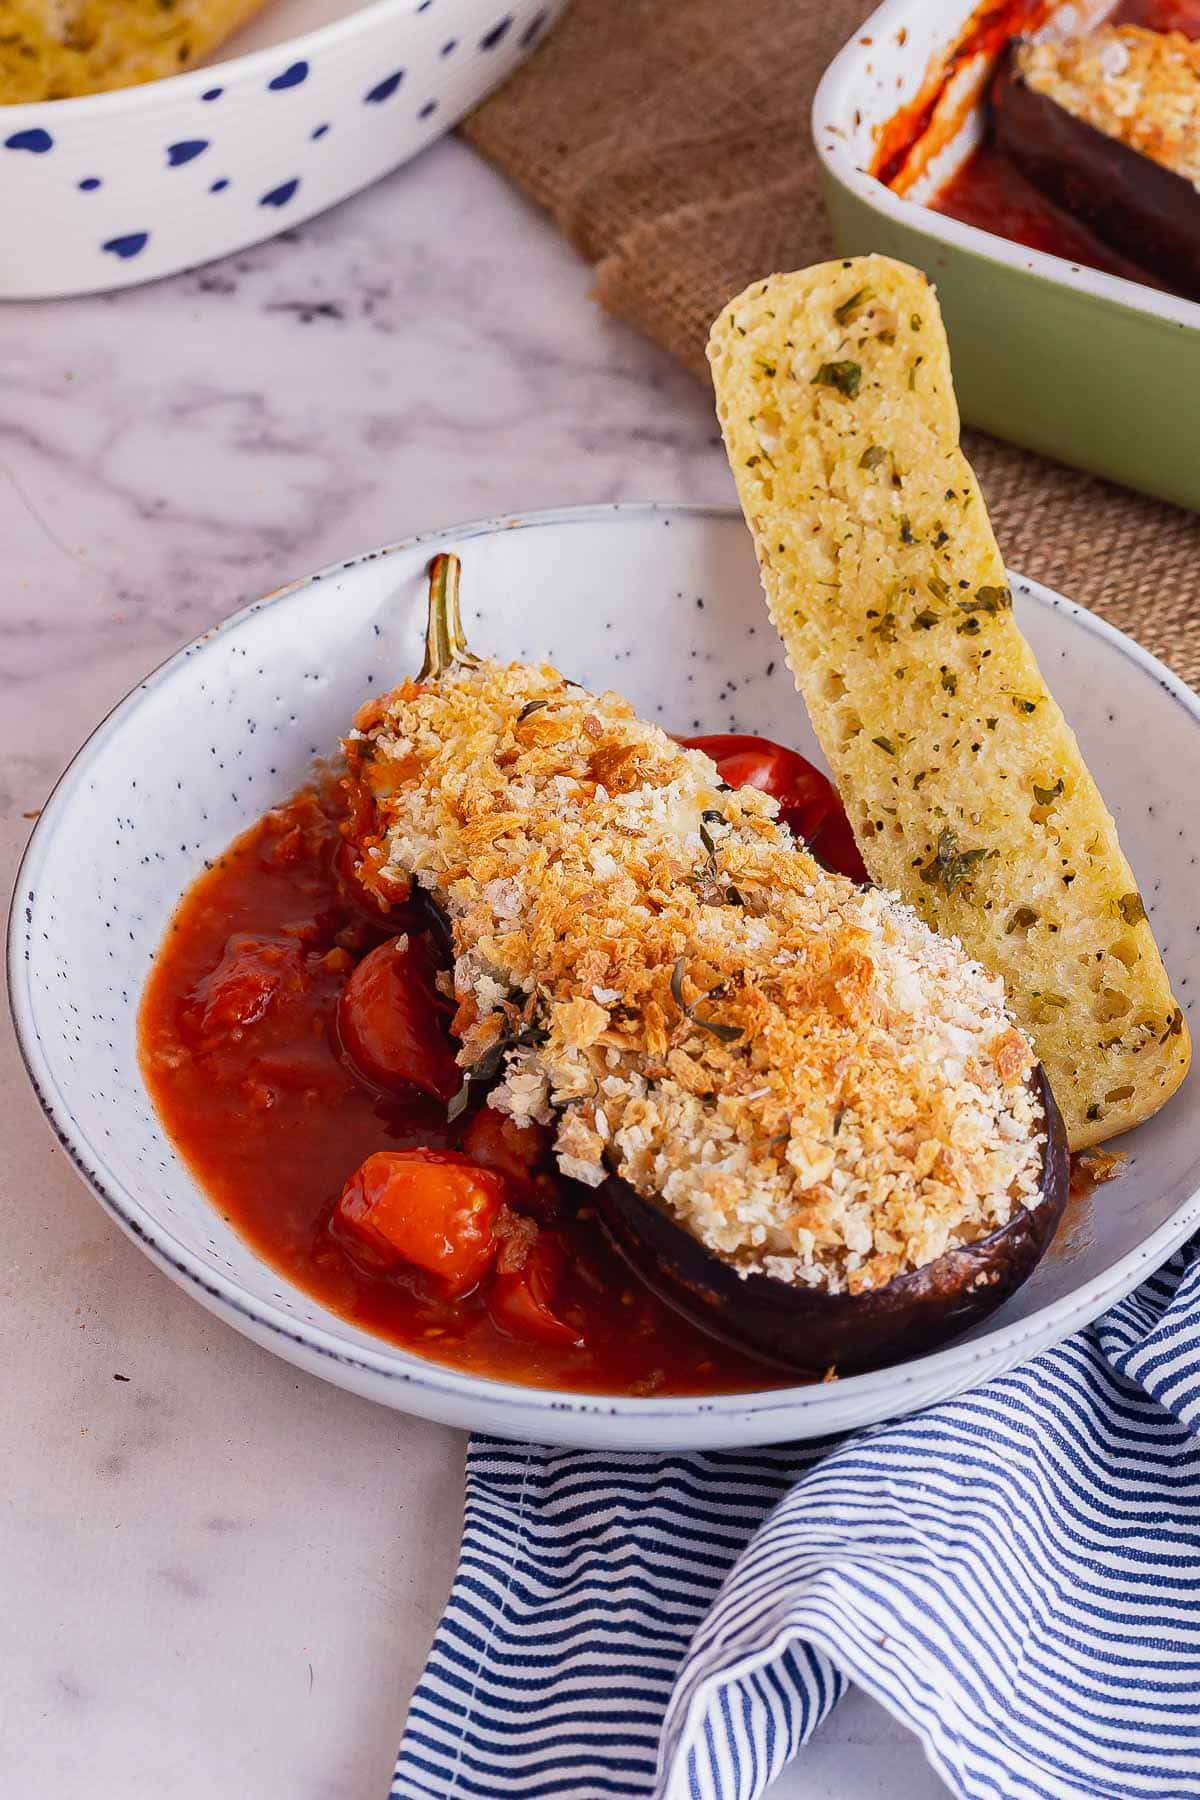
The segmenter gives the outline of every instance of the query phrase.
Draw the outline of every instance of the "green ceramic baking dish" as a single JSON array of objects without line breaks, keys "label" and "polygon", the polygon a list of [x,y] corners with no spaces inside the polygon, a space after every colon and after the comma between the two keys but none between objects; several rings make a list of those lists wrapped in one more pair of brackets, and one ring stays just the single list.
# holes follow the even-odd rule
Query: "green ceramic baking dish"
[{"label": "green ceramic baking dish", "polygon": [[[1021,245],[930,210],[916,198],[901,198],[868,173],[880,129],[920,90],[933,59],[959,37],[969,13],[938,0],[886,0],[830,65],[815,96],[812,121],[837,248],[843,253],[884,252],[920,267],[936,282],[952,348],[957,393],[964,420],[1001,437],[1175,503],[1200,510],[1200,304]],[[955,145],[933,166],[924,194],[950,173],[979,135],[979,118],[969,112]]]}]

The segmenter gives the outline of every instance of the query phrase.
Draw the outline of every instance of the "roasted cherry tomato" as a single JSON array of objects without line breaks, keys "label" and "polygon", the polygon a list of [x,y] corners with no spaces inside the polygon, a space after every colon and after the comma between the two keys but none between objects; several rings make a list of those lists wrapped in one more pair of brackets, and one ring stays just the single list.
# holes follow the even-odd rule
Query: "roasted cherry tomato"
[{"label": "roasted cherry tomato", "polygon": [[479,1285],[500,1249],[496,1229],[504,1207],[505,1185],[503,1177],[451,1152],[418,1149],[378,1152],[368,1157],[346,1184],[333,1214],[339,1234],[366,1250],[371,1261],[390,1269],[401,1263],[415,1266],[436,1279],[442,1296],[455,1299]]},{"label": "roasted cherry tomato", "polygon": [[1135,9],[1127,7],[1122,9],[1123,22],[1141,24],[1158,32],[1179,31],[1192,40],[1200,37],[1200,7],[1195,0],[1143,0],[1143,4]]},{"label": "roasted cherry tomato", "polygon": [[387,1092],[413,1085],[447,1103],[461,1089],[463,1076],[454,1059],[454,1048],[443,1023],[443,1002],[435,984],[435,965],[423,938],[401,936],[378,946],[361,960],[345,985],[337,1009],[337,1034],[342,1052],[356,1074],[367,1084]]},{"label": "roasted cherry tomato", "polygon": [[343,839],[334,852],[333,867],[340,891],[350,905],[367,919],[376,923],[395,916],[396,909],[404,906],[411,896],[411,884],[398,879],[384,891],[383,884],[371,885],[363,879],[363,865],[358,851],[351,842]]},{"label": "roasted cherry tomato", "polygon": [[685,746],[703,751],[716,763],[721,779],[733,788],[752,785],[780,802],[780,818],[826,867],[863,883],[869,879],[839,797],[831,782],[798,753],[758,736],[739,734],[713,734],[680,739]]},{"label": "roasted cherry tomato", "polygon": [[482,1165],[496,1170],[517,1184],[529,1181],[548,1157],[552,1138],[549,1129],[535,1123],[520,1125],[490,1106],[484,1104],[467,1126],[462,1139],[463,1152]]},{"label": "roasted cherry tomato", "polygon": [[797,753],[764,738],[740,734],[715,734],[681,740],[690,748],[702,749],[716,764],[722,780],[732,787],[753,786],[779,800],[782,820],[806,843],[810,841],[838,803],[836,793],[827,779]]},{"label": "roasted cherry tomato", "polygon": [[300,991],[306,981],[299,946],[295,941],[237,933],[228,938],[220,964],[194,986],[182,1019],[188,1036],[205,1044],[242,1037],[247,1029],[259,1021],[280,993]]},{"label": "roasted cherry tomato", "polygon": [[582,1342],[578,1332],[556,1315],[551,1304],[565,1265],[564,1251],[555,1240],[541,1235],[529,1247],[521,1266],[512,1270],[497,1270],[487,1292],[488,1309],[493,1322],[513,1336],[548,1345],[570,1345]]},{"label": "roasted cherry tomato", "polygon": [[521,1213],[545,1223],[553,1222],[561,1212],[562,1190],[549,1162],[553,1134],[545,1127],[534,1123],[521,1125],[485,1104],[466,1125],[461,1141],[462,1150],[475,1161],[504,1175],[510,1183],[512,1204]]}]

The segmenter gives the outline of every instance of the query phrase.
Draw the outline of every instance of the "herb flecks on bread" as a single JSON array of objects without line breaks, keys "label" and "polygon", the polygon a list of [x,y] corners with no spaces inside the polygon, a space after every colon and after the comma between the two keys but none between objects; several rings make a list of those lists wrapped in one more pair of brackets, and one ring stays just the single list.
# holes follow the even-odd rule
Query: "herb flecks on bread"
[{"label": "herb flecks on bread", "polygon": [[1113,1136],[1151,1115],[1181,1083],[1190,1059],[1189,1037],[1114,823],[1014,618],[1008,580],[975,477],[962,454],[946,339],[934,291],[922,274],[883,256],[842,260],[756,282],[723,310],[708,343],[720,420],[743,508],[753,533],[769,608],[872,876],[1005,979],[1017,1015],[1033,1036],[1075,1148]]}]

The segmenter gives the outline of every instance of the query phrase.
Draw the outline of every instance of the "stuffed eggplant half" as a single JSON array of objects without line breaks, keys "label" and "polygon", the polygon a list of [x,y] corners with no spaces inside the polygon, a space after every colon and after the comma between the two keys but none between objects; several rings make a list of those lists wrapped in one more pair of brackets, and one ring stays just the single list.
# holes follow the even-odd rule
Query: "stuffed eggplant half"
[{"label": "stuffed eggplant half", "polygon": [[458,623],[455,559],[436,559],[428,651],[422,675],[363,708],[347,743],[360,877],[386,899],[419,888],[451,938],[458,1061],[468,1077],[492,1081],[488,1104],[517,1121],[552,1127],[559,1170],[578,1183],[632,1269],[709,1332],[808,1374],[866,1368],[936,1344],[985,1315],[1027,1278],[1052,1236],[1067,1194],[1067,1159],[1061,1123],[1027,1036],[1014,1024],[1001,983],[891,896],[825,872],[778,821],[776,802],[754,789],[728,790],[705,754],[683,748],[614,693],[591,694],[551,668],[481,661],[465,652]]}]

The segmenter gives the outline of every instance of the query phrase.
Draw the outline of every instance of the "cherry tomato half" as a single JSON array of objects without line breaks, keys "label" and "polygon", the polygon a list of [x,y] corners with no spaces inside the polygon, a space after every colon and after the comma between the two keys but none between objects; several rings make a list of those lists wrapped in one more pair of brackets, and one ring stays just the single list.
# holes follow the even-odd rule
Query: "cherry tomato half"
[{"label": "cherry tomato half", "polygon": [[461,1141],[462,1150],[476,1162],[503,1174],[510,1183],[513,1206],[524,1215],[548,1223],[556,1219],[561,1211],[562,1194],[558,1180],[550,1165],[552,1134],[548,1128],[535,1123],[518,1125],[509,1117],[484,1104],[466,1124]]},{"label": "cherry tomato half", "polygon": [[354,1072],[366,1085],[389,1092],[399,1087],[414,1086],[447,1103],[461,1089],[463,1077],[443,1021],[443,1004],[435,984],[435,964],[423,937],[395,937],[369,952],[355,968],[341,994],[337,1014],[337,1037],[344,1056]]},{"label": "cherry tomato half", "polygon": [[482,1165],[496,1170],[518,1184],[528,1182],[548,1156],[553,1136],[546,1127],[533,1123],[523,1125],[485,1104],[475,1115],[467,1126],[462,1139],[463,1152]]},{"label": "cherry tomato half", "polygon": [[368,1157],[346,1184],[333,1214],[338,1233],[366,1251],[371,1261],[389,1268],[408,1263],[435,1277],[445,1298],[457,1298],[476,1287],[492,1265],[499,1247],[496,1227],[504,1205],[505,1187],[503,1177],[451,1152],[417,1149],[404,1151],[380,1151]]},{"label": "cherry tomato half", "polygon": [[530,1247],[520,1269],[498,1272],[493,1278],[487,1293],[488,1311],[494,1323],[513,1336],[548,1345],[574,1345],[583,1341],[575,1329],[556,1315],[551,1304],[565,1265],[565,1254],[555,1239],[541,1235]]},{"label": "cherry tomato half", "polygon": [[298,992],[305,984],[305,975],[297,942],[236,932],[227,940],[221,962],[194,986],[182,1019],[187,1036],[207,1047],[225,1039],[239,1040],[248,1028],[260,1021],[280,994]]},{"label": "cherry tomato half", "polygon": [[689,747],[702,750],[715,762],[722,780],[732,787],[754,786],[779,800],[782,820],[806,843],[812,839],[838,802],[836,793],[829,781],[798,753],[761,737],[741,734],[715,734],[681,740]]},{"label": "cherry tomato half", "polygon": [[371,885],[363,877],[363,862],[358,851],[352,843],[343,838],[333,853],[333,868],[340,892],[350,906],[367,920],[376,924],[395,916],[396,910],[410,900],[411,884],[398,879],[388,885],[376,876],[377,885]]},{"label": "cherry tomato half", "polygon": [[826,867],[863,883],[869,879],[835,787],[799,753],[764,738],[745,734],[711,734],[679,739],[685,747],[701,750],[715,762],[721,779],[731,787],[753,786],[780,802],[780,818]]}]

